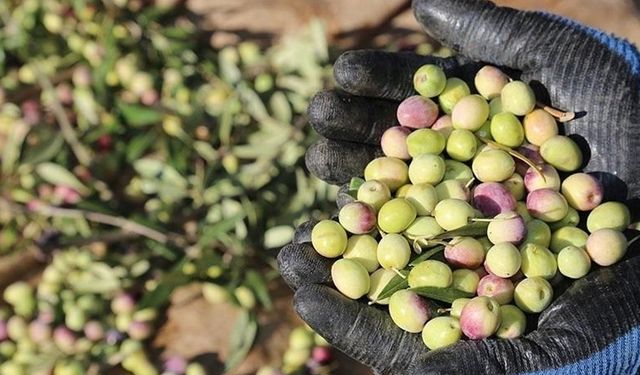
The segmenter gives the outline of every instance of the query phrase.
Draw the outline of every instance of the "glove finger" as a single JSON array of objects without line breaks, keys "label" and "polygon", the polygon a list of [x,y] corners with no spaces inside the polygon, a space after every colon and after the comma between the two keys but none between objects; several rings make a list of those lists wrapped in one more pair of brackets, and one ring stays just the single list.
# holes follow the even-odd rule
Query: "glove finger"
[{"label": "glove finger", "polygon": [[353,95],[388,99],[398,101],[415,94],[413,86],[413,75],[418,68],[425,64],[435,64],[441,66],[448,74],[459,65],[456,58],[441,58],[430,56],[423,56],[411,53],[395,53],[371,50],[361,50],[345,52],[337,60],[334,66],[334,75],[337,83],[344,90]]},{"label": "glove finger", "polygon": [[474,60],[483,61],[522,70],[530,69],[539,64],[548,63],[548,61],[539,61],[541,49],[547,49],[549,44],[569,41],[565,39],[558,40],[567,27],[548,15],[522,11],[506,7],[499,7],[487,0],[414,0],[412,5],[416,17],[429,35],[463,55]]},{"label": "glove finger", "polygon": [[585,154],[585,171],[601,173],[602,180],[613,198],[637,197],[640,193],[637,164],[629,156],[640,150],[640,139],[636,122],[628,120],[637,117],[639,61],[637,51],[630,43],[584,26],[568,19],[539,12],[528,12],[497,6],[487,0],[413,0],[415,16],[429,34],[472,60],[482,61],[523,71],[521,79],[531,84],[539,100],[559,108],[579,112],[579,118],[563,125],[565,133],[571,135],[590,148],[590,153]]},{"label": "glove finger", "polygon": [[507,340],[503,339],[465,340],[437,350],[423,353],[422,357],[413,363],[410,374],[440,374],[444,375],[455,374],[508,374],[525,373],[536,367],[539,361],[546,357],[548,353],[534,342],[525,338]]},{"label": "glove finger", "polygon": [[381,150],[377,147],[362,144],[322,139],[307,149],[306,158],[306,165],[309,170],[320,179],[332,184],[337,185],[347,183],[355,176],[361,176],[367,164],[373,159],[381,155]]},{"label": "glove finger", "polygon": [[336,199],[336,204],[338,208],[339,209],[340,209],[346,205],[355,201],[356,199],[352,196],[349,194],[349,190],[350,184],[344,184],[339,188]]},{"label": "glove finger", "polygon": [[414,357],[426,349],[421,342],[420,335],[407,333],[396,327],[387,312],[360,302],[347,299],[338,292],[330,287],[319,285],[307,285],[297,290],[294,296],[294,306],[299,315],[317,332],[334,346],[349,356],[383,374],[400,374],[405,372],[413,361]]},{"label": "glove finger", "polygon": [[313,228],[317,222],[317,220],[310,220],[301,224],[297,227],[293,238],[292,243],[296,244],[309,243],[311,242],[311,234]]},{"label": "glove finger", "polygon": [[310,103],[308,111],[311,126],[321,135],[330,139],[378,145],[381,137],[385,130],[392,126],[398,125],[396,114],[398,103],[393,101],[355,96],[336,90],[327,90],[316,94]]},{"label": "glove finger", "polygon": [[277,258],[280,274],[290,287],[295,290],[303,286],[316,283],[320,284],[331,282],[330,269],[334,260],[322,257],[316,252],[310,243],[291,243],[280,250]]},{"label": "glove finger", "polygon": [[568,373],[636,373],[637,369],[630,367],[623,350],[614,349],[618,346],[628,345],[639,337],[638,326],[640,319],[640,298],[637,292],[640,288],[640,276],[637,271],[640,266],[640,257],[635,257],[616,265],[600,269],[577,281],[540,316],[538,329],[525,337],[514,340],[491,339],[461,342],[453,346],[425,354],[415,366],[414,373],[448,374],[453,373],[513,373],[534,372],[555,369],[565,366]]}]

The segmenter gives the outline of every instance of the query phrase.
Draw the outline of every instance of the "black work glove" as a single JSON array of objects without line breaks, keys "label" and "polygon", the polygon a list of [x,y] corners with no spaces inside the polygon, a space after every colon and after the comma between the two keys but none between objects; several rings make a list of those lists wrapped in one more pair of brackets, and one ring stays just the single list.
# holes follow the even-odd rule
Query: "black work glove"
[{"label": "black work glove", "polygon": [[[640,55],[630,44],[556,16],[497,7],[484,0],[415,0],[413,5],[416,16],[429,34],[459,52],[459,57],[443,60],[406,54],[365,51],[345,53],[335,64],[335,78],[343,90],[318,93],[309,110],[312,125],[324,138],[307,151],[307,165],[312,172],[328,182],[339,184],[361,174],[368,161],[379,154],[379,138],[386,128],[397,124],[395,113],[398,101],[413,94],[412,75],[425,62],[442,65],[448,74],[469,79],[474,72],[473,60],[512,69],[533,86],[539,99],[559,108],[577,111],[581,117],[564,125],[565,133],[587,142],[591,153],[587,156],[585,171],[598,172],[610,199],[638,198],[640,190],[640,164],[635,161],[640,150],[639,108]],[[575,283],[539,316],[537,331],[518,339],[493,339],[461,341],[453,346],[430,352],[421,341],[420,335],[407,333],[396,327],[386,311],[347,299],[331,287],[330,267],[333,262],[316,254],[310,243],[311,222],[299,227],[293,242],[282,250],[278,258],[283,277],[296,290],[294,300],[296,310],[309,325],[340,350],[383,374],[495,374],[508,373],[637,374],[640,368],[640,258],[632,258],[610,267],[600,269]]]}]

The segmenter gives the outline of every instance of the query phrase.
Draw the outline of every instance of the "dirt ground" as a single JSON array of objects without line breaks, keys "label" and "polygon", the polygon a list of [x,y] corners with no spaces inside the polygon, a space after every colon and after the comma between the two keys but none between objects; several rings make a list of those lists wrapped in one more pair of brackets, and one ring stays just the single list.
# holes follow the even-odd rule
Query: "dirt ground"
[{"label": "dirt ground", "polygon": [[[345,48],[361,47],[371,33],[379,32],[381,28],[386,32],[392,31],[404,33],[419,32],[420,28],[412,17],[409,0],[188,0],[187,4],[193,11],[202,17],[201,27],[214,31],[212,42],[217,45],[232,43],[248,38],[266,40],[296,31],[312,18],[324,19],[330,38]],[[607,31],[628,39],[637,44],[640,44],[640,25],[638,8],[639,0],[495,0],[498,4],[528,10],[542,10],[569,17],[581,22]]]},{"label": "dirt ground", "polygon": [[[201,24],[203,28],[212,31],[212,44],[219,46],[247,39],[269,42],[288,33],[294,33],[310,19],[320,18],[325,21],[329,38],[343,49],[382,46],[399,37],[415,40],[426,40],[409,9],[409,1],[401,0],[188,0],[188,6],[202,18]],[[238,311],[227,305],[209,305],[199,295],[197,285],[177,290],[173,297],[173,304],[168,313],[168,318],[155,342],[165,355],[180,354],[189,357],[205,358],[215,374],[221,373],[221,366],[228,354],[227,340]],[[626,38],[635,43],[640,44],[640,18],[637,5],[640,1],[619,0],[496,0],[498,4],[531,10],[544,10],[568,17]],[[261,329],[257,343],[247,359],[234,373],[239,374],[252,374],[262,364],[279,364],[290,330],[301,323],[291,308],[291,292],[282,282],[271,287],[275,301],[275,309],[261,317]],[[343,357],[339,374],[369,374],[368,370]]]}]

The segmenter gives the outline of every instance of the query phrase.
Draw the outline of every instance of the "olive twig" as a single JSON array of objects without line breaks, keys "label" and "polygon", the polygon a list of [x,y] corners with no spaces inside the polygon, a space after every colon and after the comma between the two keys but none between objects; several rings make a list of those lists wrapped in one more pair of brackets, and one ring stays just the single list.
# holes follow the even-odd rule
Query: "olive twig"
[{"label": "olive twig", "polygon": [[51,206],[43,203],[39,203],[28,208],[20,206],[24,212],[30,212],[49,217],[76,218],[76,219],[83,218],[89,221],[97,223],[104,224],[120,228],[124,231],[136,234],[164,244],[171,242],[175,242],[173,238],[156,230],[133,221],[124,218],[101,213],[82,210],[57,207]]},{"label": "olive twig", "polygon": [[[60,126],[61,132],[63,136],[71,148],[79,163],[85,166],[89,166],[91,162],[91,156],[89,151],[79,141],[68,118],[65,113],[63,107],[58,99],[57,95],[51,94],[51,108]],[[38,64],[35,64],[35,69],[39,83],[44,92],[54,93],[54,89],[52,84],[48,77],[44,74]]]},{"label": "olive twig", "polygon": [[392,268],[390,269],[394,272],[403,279],[406,279],[406,276],[402,274],[399,270],[395,268]]},{"label": "olive twig", "polygon": [[546,112],[558,119],[558,121],[562,123],[570,121],[574,119],[575,117],[575,112],[570,111],[566,112],[565,112],[543,104],[539,102],[536,104],[540,107]]},{"label": "olive twig", "polygon": [[528,165],[546,182],[546,179],[544,175],[541,170],[541,168],[528,158],[520,153],[514,150],[509,147],[502,145],[498,143],[482,137],[478,137],[479,140],[488,145],[504,151],[510,155],[522,161]]},{"label": "olive twig", "polygon": [[639,239],[640,239],[640,235],[636,236],[635,237],[628,241],[628,245],[626,246],[631,247],[631,245]]},{"label": "olive twig", "polygon": [[498,218],[499,217],[489,218],[470,218],[469,220],[472,222],[487,222],[504,221],[513,219],[519,216],[516,212],[511,215],[507,216]]},{"label": "olive twig", "polygon": [[472,177],[465,185],[466,188],[470,188],[471,185],[476,181],[475,177]]}]

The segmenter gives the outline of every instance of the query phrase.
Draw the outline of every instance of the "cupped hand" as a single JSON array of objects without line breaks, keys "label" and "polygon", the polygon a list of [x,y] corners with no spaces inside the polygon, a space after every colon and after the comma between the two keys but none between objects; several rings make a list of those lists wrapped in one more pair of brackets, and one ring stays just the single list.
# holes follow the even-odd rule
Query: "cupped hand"
[{"label": "cupped hand", "polygon": [[[578,112],[578,118],[562,126],[566,134],[588,146],[584,169],[599,176],[607,192],[607,199],[623,200],[640,196],[640,164],[634,161],[640,150],[640,101],[640,54],[628,43],[557,16],[498,7],[485,0],[415,0],[413,6],[416,17],[428,34],[459,53],[456,57],[446,59],[372,51],[347,52],[335,63],[335,77],[341,89],[319,93],[312,102],[309,111],[311,124],[323,138],[307,151],[307,165],[314,174],[331,183],[340,184],[360,175],[368,162],[381,153],[377,145],[384,130],[397,124],[396,111],[399,101],[413,94],[412,75],[424,63],[438,63],[449,75],[462,77],[469,81],[481,63],[502,67],[533,87],[540,101],[558,108]],[[639,372],[640,365],[640,258],[630,258],[614,266],[600,269],[576,282],[539,316],[537,329],[524,337],[510,340],[496,339],[462,341],[450,347],[429,352],[418,335],[407,333],[396,327],[386,311],[362,302],[348,300],[331,287],[330,267],[333,261],[317,256],[310,243],[311,222],[298,227],[293,243],[283,248],[278,258],[282,275],[295,291],[294,304],[301,317],[314,329],[340,350],[383,374],[521,373],[538,372],[618,374]]]}]

